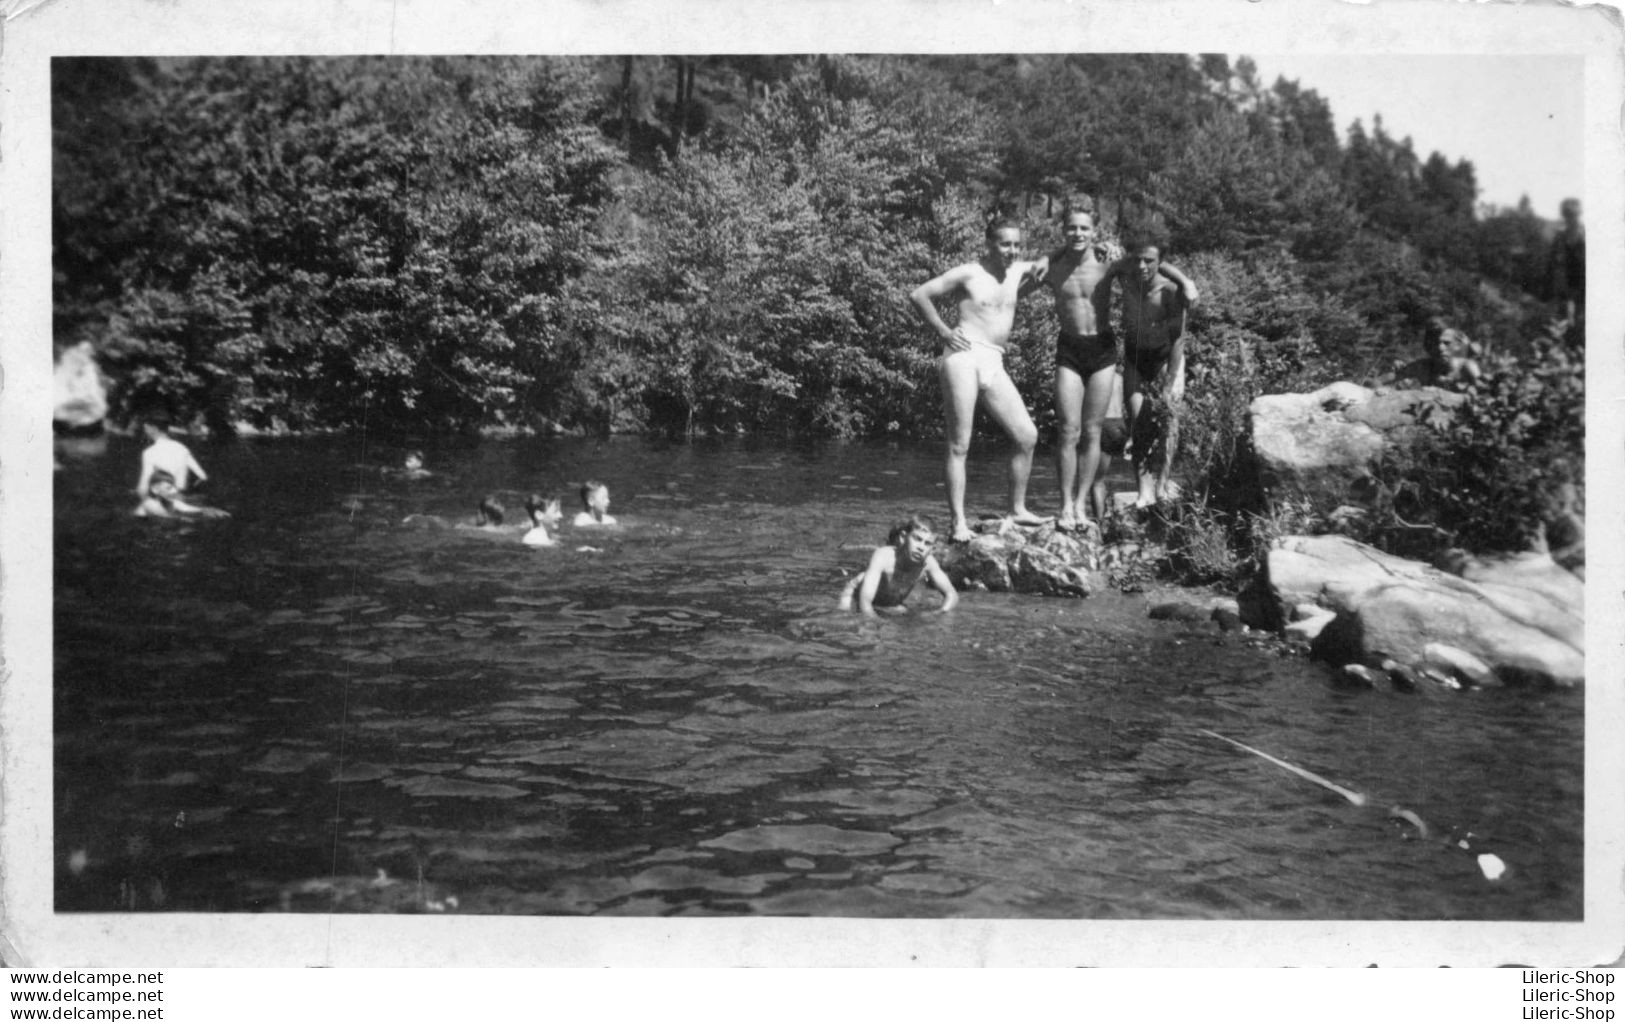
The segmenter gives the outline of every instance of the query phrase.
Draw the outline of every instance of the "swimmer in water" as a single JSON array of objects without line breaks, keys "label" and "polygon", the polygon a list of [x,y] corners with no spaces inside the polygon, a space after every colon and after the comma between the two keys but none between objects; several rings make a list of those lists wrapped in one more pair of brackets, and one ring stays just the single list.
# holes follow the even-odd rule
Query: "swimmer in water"
[{"label": "swimmer in water", "polygon": [[407,452],[403,461],[402,469],[398,470],[398,474],[406,478],[424,478],[434,474],[425,468],[423,454],[420,450],[413,449]]},{"label": "swimmer in water", "polygon": [[143,421],[141,428],[150,445],[141,454],[141,468],[135,492],[145,497],[149,495],[153,478],[160,473],[166,475],[177,492],[184,492],[191,488],[191,478],[194,474],[200,483],[207,479],[207,475],[186,446],[169,436],[166,427],[158,421]]},{"label": "swimmer in water", "polygon": [[875,549],[865,571],[848,582],[841,592],[838,606],[845,611],[855,607],[865,615],[874,616],[879,608],[898,614],[905,611],[903,604],[923,576],[942,594],[943,599],[939,611],[952,610],[958,601],[956,590],[932,554],[937,532],[934,521],[923,515],[915,515],[895,525],[888,537],[888,545]]},{"label": "swimmer in water", "polygon": [[157,517],[170,518],[187,517],[216,519],[230,517],[229,513],[221,509],[191,504],[181,499],[180,493],[173,480],[166,472],[158,471],[153,474],[147,492],[133,513],[137,517]]},{"label": "swimmer in water", "polygon": [[548,528],[557,528],[562,518],[561,503],[558,498],[546,499],[533,493],[526,501],[526,509],[531,521],[531,528],[522,536],[522,542],[529,546],[552,546],[556,544]]},{"label": "swimmer in water", "polygon": [[477,506],[474,527],[488,529],[499,529],[503,527],[505,509],[495,496],[488,494],[481,499]]},{"label": "swimmer in water", "polygon": [[504,526],[505,508],[495,495],[487,494],[481,498],[476,507],[476,512],[472,521],[464,520],[449,522],[441,516],[428,514],[411,514],[402,519],[401,525],[416,528],[453,528],[471,530],[476,529],[484,531],[511,531],[522,526]]},{"label": "swimmer in water", "polygon": [[584,509],[576,515],[572,523],[574,527],[617,526],[617,520],[608,514],[610,499],[608,487],[600,481],[590,480],[581,487],[580,496]]}]

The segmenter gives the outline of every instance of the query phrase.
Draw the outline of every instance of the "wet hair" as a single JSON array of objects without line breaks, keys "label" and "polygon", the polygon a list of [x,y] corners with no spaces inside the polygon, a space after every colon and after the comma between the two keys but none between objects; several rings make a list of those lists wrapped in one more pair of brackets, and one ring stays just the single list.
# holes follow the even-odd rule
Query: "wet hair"
[{"label": "wet hair", "polygon": [[937,534],[938,530],[935,522],[930,516],[922,514],[914,514],[893,526],[888,536],[888,544],[895,545],[905,537],[922,530]]},{"label": "wet hair", "polygon": [[599,490],[607,490],[607,486],[602,482],[595,480],[589,480],[580,487],[580,499],[584,508],[588,508],[591,495]]},{"label": "wet hair", "polygon": [[505,510],[502,504],[492,495],[486,495],[480,501],[477,507],[477,521],[481,524],[488,524],[502,525],[504,517]]},{"label": "wet hair", "polygon": [[551,505],[559,505],[559,498],[547,498],[533,492],[525,501],[525,508],[529,516],[534,519],[539,512],[543,512]]},{"label": "wet hair", "polygon": [[1122,242],[1125,253],[1135,253],[1146,248],[1157,248],[1160,259],[1167,255],[1168,241],[1165,233],[1155,228],[1144,227],[1134,229],[1125,234]]},{"label": "wet hair", "polygon": [[1023,228],[1014,218],[1006,216],[1000,216],[992,218],[988,223],[985,233],[985,239],[992,240],[999,231],[1008,229],[1020,232]]},{"label": "wet hair", "polygon": [[1064,224],[1069,217],[1075,214],[1089,215],[1092,223],[1096,218],[1096,209],[1093,200],[1086,196],[1079,196],[1067,200],[1060,209],[1059,219]]}]

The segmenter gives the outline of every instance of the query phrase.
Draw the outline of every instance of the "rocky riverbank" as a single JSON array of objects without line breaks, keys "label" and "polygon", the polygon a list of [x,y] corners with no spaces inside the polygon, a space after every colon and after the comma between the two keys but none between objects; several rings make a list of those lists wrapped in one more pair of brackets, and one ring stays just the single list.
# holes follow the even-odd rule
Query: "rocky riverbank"
[{"label": "rocky riverbank", "polygon": [[[1451,689],[1502,686],[1576,687],[1585,682],[1583,520],[1571,511],[1558,532],[1582,537],[1559,551],[1557,560],[1545,549],[1495,556],[1476,556],[1454,549],[1433,564],[1397,557],[1342,535],[1288,535],[1275,541],[1236,600],[1206,595],[1156,604],[1152,616],[1183,621],[1215,620],[1219,627],[1255,629],[1308,645],[1314,655],[1338,667],[1340,680],[1357,686],[1437,684]],[[1266,396],[1252,403],[1249,441],[1258,490],[1269,503],[1307,500],[1354,515],[1363,514],[1361,485],[1375,462],[1460,405],[1463,396],[1439,389],[1375,390],[1340,382],[1311,394]],[[1051,524],[1025,528],[999,518],[979,522],[972,541],[942,550],[939,560],[957,587],[1079,598],[1111,588],[1134,588],[1168,560],[1159,538],[1158,513],[1129,510],[1121,505],[1104,533],[1061,533]]]}]

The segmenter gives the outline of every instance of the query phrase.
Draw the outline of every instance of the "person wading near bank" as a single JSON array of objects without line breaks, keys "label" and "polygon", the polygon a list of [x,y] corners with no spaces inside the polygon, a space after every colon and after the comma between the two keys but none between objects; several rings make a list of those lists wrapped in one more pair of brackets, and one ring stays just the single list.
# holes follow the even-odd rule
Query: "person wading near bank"
[{"label": "person wading near bank", "polygon": [[[944,347],[937,363],[944,407],[947,448],[945,471],[953,542],[963,542],[972,538],[965,512],[966,464],[976,406],[980,403],[1005,432],[1015,448],[1009,463],[1008,514],[1016,524],[1035,525],[1045,520],[1028,512],[1024,501],[1038,434],[1019,392],[1004,368],[1004,355],[1013,326],[1018,297],[1038,284],[1039,263],[1021,260],[1022,229],[1011,220],[998,219],[988,225],[982,258],[953,268],[915,289],[909,297],[921,317],[940,337]],[[951,328],[937,310],[936,299],[957,300],[959,322]]]}]

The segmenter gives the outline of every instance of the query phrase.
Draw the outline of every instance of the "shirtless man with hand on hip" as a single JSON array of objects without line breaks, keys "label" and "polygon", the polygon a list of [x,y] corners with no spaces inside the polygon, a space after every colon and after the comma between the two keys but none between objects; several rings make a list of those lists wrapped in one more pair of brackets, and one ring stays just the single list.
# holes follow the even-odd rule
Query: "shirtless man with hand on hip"
[{"label": "shirtless man with hand on hip", "polygon": [[[1012,331],[1018,297],[1038,284],[1039,263],[1020,260],[1021,228],[1011,220],[995,220],[987,229],[985,251],[979,260],[955,267],[915,289],[909,297],[922,319],[938,333],[945,347],[937,363],[943,396],[947,439],[946,476],[953,542],[962,542],[972,538],[965,513],[966,463],[976,406],[979,401],[1004,430],[1015,447],[1009,466],[1009,515],[1016,524],[1037,525],[1044,520],[1026,510],[1025,495],[1038,433],[1015,385],[1004,369],[1003,358]],[[958,298],[958,324],[950,328],[935,307],[936,298]]]}]

